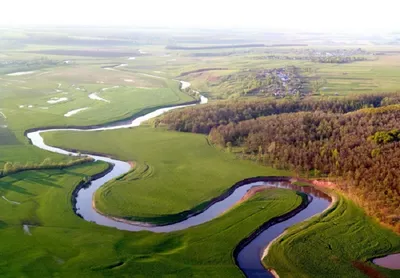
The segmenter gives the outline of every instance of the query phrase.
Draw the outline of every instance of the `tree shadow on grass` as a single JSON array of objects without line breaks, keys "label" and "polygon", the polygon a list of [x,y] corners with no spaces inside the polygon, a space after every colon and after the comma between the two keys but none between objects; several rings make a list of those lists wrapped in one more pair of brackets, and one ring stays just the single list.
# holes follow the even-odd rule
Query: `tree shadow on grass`
[{"label": "tree shadow on grass", "polygon": [[37,171],[33,170],[35,171],[27,171],[20,174],[22,175],[17,175],[14,177],[12,177],[14,180],[31,182],[36,184],[49,186],[53,187],[62,188],[62,186],[58,185],[59,184],[53,182],[54,179],[52,175],[41,171]]},{"label": "tree shadow on grass", "polygon": [[89,175],[82,173],[78,173],[71,171],[63,169],[65,170],[63,170],[64,174],[75,176],[80,177],[84,178],[82,177],[86,177]]},{"label": "tree shadow on grass", "polygon": [[7,223],[1,220],[0,221],[0,229],[3,229],[7,227],[9,225]]},{"label": "tree shadow on grass", "polygon": [[13,184],[13,182],[0,182],[0,189],[8,191],[13,191],[22,194],[32,196],[36,196],[36,195],[31,193],[24,188],[17,185]]},{"label": "tree shadow on grass", "polygon": [[42,177],[38,177],[34,176],[32,177],[28,177],[23,180],[25,180],[36,183],[37,184],[49,186],[58,188],[62,188],[63,187],[51,181],[51,178],[43,179]]}]

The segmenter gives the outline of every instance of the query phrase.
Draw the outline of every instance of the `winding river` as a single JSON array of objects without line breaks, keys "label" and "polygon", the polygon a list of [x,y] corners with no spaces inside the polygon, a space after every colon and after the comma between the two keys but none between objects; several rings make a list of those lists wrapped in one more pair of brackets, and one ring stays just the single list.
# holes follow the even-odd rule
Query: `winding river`
[{"label": "winding river", "polygon": [[[266,253],[264,248],[280,235],[289,227],[321,212],[328,208],[332,199],[324,193],[312,187],[302,187],[291,184],[288,178],[271,178],[265,177],[251,178],[237,183],[225,194],[213,200],[205,210],[199,213],[195,214],[180,222],[162,226],[156,226],[145,223],[130,222],[101,215],[92,206],[93,195],[96,190],[107,182],[129,171],[131,166],[126,162],[102,156],[86,154],[96,160],[103,161],[115,165],[108,173],[101,177],[92,181],[89,187],[79,189],[76,195],[76,213],[84,219],[101,225],[129,231],[138,231],[145,230],[155,232],[171,232],[186,229],[209,221],[219,216],[238,202],[252,187],[264,185],[306,192],[309,202],[303,203],[300,207],[289,213],[266,223],[249,237],[241,242],[235,251],[235,261],[247,277],[274,277],[262,265],[261,260]],[[47,145],[41,136],[43,132],[66,131],[80,131],[85,132],[135,127],[148,120],[173,109],[184,107],[190,105],[179,105],[159,109],[135,119],[112,124],[103,127],[83,128],[44,129],[32,131],[26,133],[32,144],[44,150],[66,155],[75,156],[79,154]],[[199,103],[207,103],[207,99],[202,95]],[[187,84],[181,81],[182,86]]]}]

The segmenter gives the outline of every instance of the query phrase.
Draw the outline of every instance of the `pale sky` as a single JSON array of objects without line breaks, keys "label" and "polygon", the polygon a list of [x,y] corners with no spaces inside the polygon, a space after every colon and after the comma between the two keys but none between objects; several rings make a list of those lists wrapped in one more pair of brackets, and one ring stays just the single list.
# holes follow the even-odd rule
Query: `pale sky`
[{"label": "pale sky", "polygon": [[327,31],[377,33],[383,31],[400,31],[400,5],[399,0],[301,0],[158,0],[145,0],[141,1],[133,0],[2,0],[1,6],[0,25],[43,25],[92,25],[113,26],[117,25],[201,28],[257,28],[304,31]]}]

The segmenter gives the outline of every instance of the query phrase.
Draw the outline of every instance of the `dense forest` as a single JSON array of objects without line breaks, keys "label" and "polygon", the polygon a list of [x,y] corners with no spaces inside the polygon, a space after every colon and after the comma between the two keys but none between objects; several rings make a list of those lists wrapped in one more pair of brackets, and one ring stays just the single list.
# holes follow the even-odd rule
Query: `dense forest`
[{"label": "dense forest", "polygon": [[345,113],[369,107],[378,107],[393,104],[400,103],[400,93],[393,93],[389,94],[384,94],[368,95],[345,98],[302,99],[286,99],[270,100],[262,99],[227,101],[222,101],[216,102],[206,105],[189,107],[184,109],[175,110],[168,113],[158,120],[156,124],[165,124],[171,129],[181,131],[208,134],[212,128],[221,125],[225,125],[232,122],[235,123],[242,121],[275,114],[288,113],[304,111],[320,111],[336,113]]},{"label": "dense forest", "polygon": [[[162,121],[168,123],[170,128],[187,131],[209,133],[209,141],[228,150],[242,150],[241,157],[267,165],[292,170],[298,175],[309,177],[327,177],[336,182],[339,189],[361,205],[371,215],[400,232],[400,150],[400,105],[389,105],[398,102],[398,94],[391,94],[386,97],[377,95],[346,99],[337,99],[333,101],[304,101],[280,102],[276,101],[261,103],[253,102],[214,104],[207,107],[195,107],[169,113]],[[174,120],[179,116],[181,121]],[[361,109],[363,107],[379,107]],[[200,124],[204,120],[205,125]]]}]

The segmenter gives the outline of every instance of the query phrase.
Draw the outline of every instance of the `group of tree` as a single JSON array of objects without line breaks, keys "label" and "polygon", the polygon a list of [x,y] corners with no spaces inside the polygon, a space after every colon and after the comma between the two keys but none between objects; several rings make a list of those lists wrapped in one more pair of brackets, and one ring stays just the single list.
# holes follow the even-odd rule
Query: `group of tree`
[{"label": "group of tree", "polygon": [[63,62],[59,61],[50,59],[46,57],[39,57],[41,58],[37,58],[30,60],[0,60],[0,73],[5,74],[22,71],[37,70],[43,68],[51,67],[54,66],[59,65]]},{"label": "group of tree", "polygon": [[209,141],[228,150],[239,150],[241,157],[274,167],[291,170],[299,175],[313,177],[328,177],[335,180],[342,191],[365,208],[368,213],[400,232],[400,111],[400,93],[366,95],[355,97],[327,99],[289,100],[274,100],[224,101],[202,106],[192,107],[174,111],[165,115],[158,124],[163,124],[174,130],[209,134]]},{"label": "group of tree", "polygon": [[367,57],[359,56],[308,56],[276,55],[270,55],[266,56],[257,56],[253,59],[258,59],[279,60],[298,60],[311,61],[315,63],[332,63],[339,64],[356,62],[361,61],[367,61],[368,59]]},{"label": "group of tree", "polygon": [[349,56],[326,56],[324,57],[315,57],[311,59],[311,61],[319,63],[336,63],[338,64],[355,62],[360,61],[364,61],[369,60],[365,57],[357,56],[347,57]]},{"label": "group of tree", "polygon": [[68,161],[64,162],[54,162],[49,158],[44,159],[41,163],[35,163],[27,162],[26,164],[22,164],[17,162],[13,163],[14,162],[6,162],[3,167],[0,171],[0,177],[24,171],[31,170],[55,169],[63,169],[71,166],[78,165],[89,162],[93,162],[93,158],[86,156],[75,159],[72,159]]},{"label": "group of tree", "polygon": [[284,169],[289,169],[300,175],[318,177],[329,177],[337,180],[338,186],[351,197],[362,205],[370,215],[393,227],[400,233],[400,145],[399,138],[400,130],[400,106],[395,105],[395,109],[375,108],[374,114],[366,110],[362,110],[346,114],[328,113],[319,111],[315,112],[303,112],[275,115],[219,126],[212,129],[209,135],[209,140],[213,143],[227,148],[240,147],[243,151],[243,157],[251,159],[260,163]]},{"label": "group of tree", "polygon": [[336,97],[330,98],[328,97],[304,99],[281,99],[271,100],[261,99],[226,101],[220,101],[200,106],[194,106],[172,111],[166,114],[160,119],[156,120],[162,124],[167,125],[170,129],[180,131],[208,134],[212,128],[221,125],[225,125],[242,121],[275,114],[288,113],[304,111],[321,111],[335,113],[346,113],[368,107],[377,107],[400,103],[400,93],[388,93],[386,94],[375,94],[341,98]]}]

